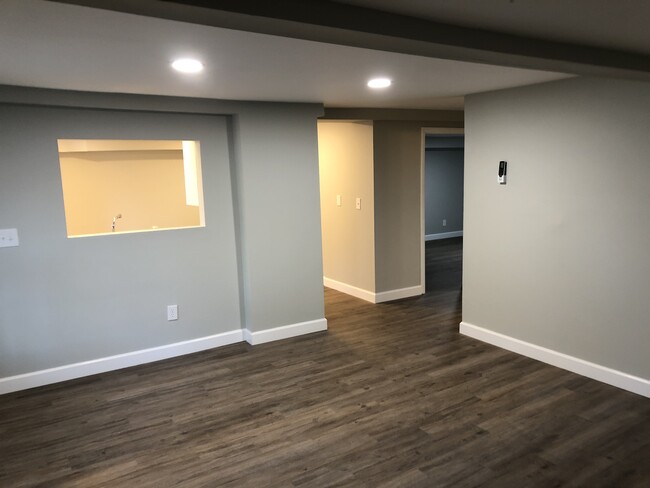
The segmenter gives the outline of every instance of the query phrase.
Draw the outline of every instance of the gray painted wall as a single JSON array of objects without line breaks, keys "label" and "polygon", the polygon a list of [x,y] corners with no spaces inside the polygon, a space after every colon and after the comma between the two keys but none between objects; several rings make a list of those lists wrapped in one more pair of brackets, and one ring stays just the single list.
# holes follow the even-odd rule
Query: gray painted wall
[{"label": "gray painted wall", "polygon": [[[0,102],[49,105],[54,107],[0,104],[0,228],[18,228],[21,247],[0,249],[0,377],[4,377],[206,336],[245,327],[253,331],[324,318],[323,304],[316,120],[322,109],[316,105],[247,103],[121,95],[77,93],[0,87]],[[206,215],[206,228],[70,239],[66,238],[56,138],[82,138],[195,139],[201,141]],[[166,304],[178,303],[180,321],[166,322]],[[93,107],[103,110],[82,110],[72,107]]]},{"label": "gray painted wall", "polygon": [[[650,84],[602,79],[572,79],[545,84],[470,96],[466,100],[465,219],[463,297],[463,320],[487,329],[633,375],[650,379],[650,328],[648,322],[650,315],[650,192],[647,187],[650,180]],[[496,178],[499,160],[508,160],[508,185],[497,185]]]},{"label": "gray painted wall", "polygon": [[243,268],[243,292],[245,299],[245,326],[254,332],[276,327],[324,318],[324,307],[318,159],[317,118],[322,109],[314,105],[261,104],[251,109],[242,110],[236,119],[237,173]]},{"label": "gray painted wall", "polygon": [[[463,231],[463,189],[464,155],[463,148],[455,149],[426,149],[425,154],[425,235],[459,231]],[[443,219],[446,219],[446,226],[443,226]]]},{"label": "gray painted wall", "polygon": [[421,247],[423,243],[421,235],[421,210],[420,195],[422,180],[421,170],[422,158],[422,128],[429,127],[463,128],[462,117],[456,116],[448,120],[428,121],[375,121],[373,138],[375,193],[375,249],[376,271],[376,292],[382,292],[412,287],[421,285]]},{"label": "gray painted wall", "polygon": [[375,184],[375,230],[376,292],[382,292],[421,285],[421,211],[420,204],[422,136],[420,123],[377,121],[374,124],[374,137],[373,141]]},{"label": "gray painted wall", "polygon": [[[20,247],[0,249],[0,268],[4,271],[0,285],[0,377],[206,336],[239,328],[241,323],[238,302],[236,256],[225,117],[77,110],[5,105],[0,108],[1,177],[0,182],[0,226],[18,228]],[[201,141],[207,227],[203,228],[67,239],[57,148],[57,138],[158,139],[189,139]],[[179,304],[181,319],[177,322],[166,322],[166,304]]]}]

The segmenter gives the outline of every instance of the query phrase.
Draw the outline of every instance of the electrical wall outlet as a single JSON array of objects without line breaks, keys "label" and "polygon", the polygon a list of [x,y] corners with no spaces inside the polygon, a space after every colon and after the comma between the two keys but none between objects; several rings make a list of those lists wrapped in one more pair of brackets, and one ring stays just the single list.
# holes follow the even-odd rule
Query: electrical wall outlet
[{"label": "electrical wall outlet", "polygon": [[359,197],[357,197],[355,203],[355,208],[358,210],[362,209],[361,208],[361,198]]},{"label": "electrical wall outlet", "polygon": [[447,224],[447,221],[448,220],[444,219],[442,221],[442,225],[444,228]]},{"label": "electrical wall outlet", "polygon": [[340,207],[341,205],[341,195],[336,195],[336,205]]},{"label": "electrical wall outlet", "polygon": [[168,305],[167,308],[167,320],[170,321],[174,321],[178,320],[178,305]]}]

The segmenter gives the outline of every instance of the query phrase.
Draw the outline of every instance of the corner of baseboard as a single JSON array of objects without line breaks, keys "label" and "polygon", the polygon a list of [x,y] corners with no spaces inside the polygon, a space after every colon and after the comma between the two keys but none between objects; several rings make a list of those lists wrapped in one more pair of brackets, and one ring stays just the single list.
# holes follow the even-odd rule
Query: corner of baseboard
[{"label": "corner of baseboard", "polygon": [[326,331],[328,327],[326,318],[322,318],[315,320],[292,324],[259,331],[251,331],[248,329],[244,329],[244,337],[247,342],[252,345],[256,345],[303,335],[318,332]]},{"label": "corner of baseboard", "polygon": [[249,329],[245,328],[243,330],[242,328],[243,340],[245,341],[252,345],[253,345],[253,337],[252,333]]},{"label": "corner of baseboard", "polygon": [[398,289],[384,291],[382,292],[372,292],[325,277],[323,279],[324,286],[375,304],[422,295],[425,291],[424,286],[420,285]]},{"label": "corner of baseboard", "polygon": [[607,384],[650,398],[650,380],[639,377],[578,358],[493,331],[463,321],[459,325],[459,332],[464,335],[540,361]]},{"label": "corner of baseboard", "polygon": [[323,277],[323,284],[327,287],[369,302],[375,303],[375,293],[361,288],[326,277]]},{"label": "corner of baseboard", "polygon": [[415,286],[381,292],[375,294],[375,303],[382,303],[395,300],[413,297],[421,295],[425,293],[424,286],[420,285]]}]

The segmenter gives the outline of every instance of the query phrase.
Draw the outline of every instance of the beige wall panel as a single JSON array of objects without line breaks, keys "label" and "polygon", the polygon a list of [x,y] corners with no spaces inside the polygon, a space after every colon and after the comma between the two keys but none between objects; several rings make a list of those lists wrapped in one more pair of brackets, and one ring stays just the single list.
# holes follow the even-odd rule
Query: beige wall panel
[{"label": "beige wall panel", "polygon": [[[325,277],[371,292],[375,292],[374,217],[373,146],[373,133],[372,122],[362,121],[347,121],[343,122],[321,121],[318,125],[322,229],[323,237],[323,264]],[[356,198],[361,198],[361,209],[356,209]],[[341,205],[337,206],[337,195],[341,195]]]},{"label": "beige wall panel", "polygon": [[112,218],[118,214],[123,216],[116,221],[116,231],[120,232],[163,228],[200,226],[199,207],[186,205],[182,151],[121,151],[78,153],[68,153],[60,156],[68,236],[111,232]]}]

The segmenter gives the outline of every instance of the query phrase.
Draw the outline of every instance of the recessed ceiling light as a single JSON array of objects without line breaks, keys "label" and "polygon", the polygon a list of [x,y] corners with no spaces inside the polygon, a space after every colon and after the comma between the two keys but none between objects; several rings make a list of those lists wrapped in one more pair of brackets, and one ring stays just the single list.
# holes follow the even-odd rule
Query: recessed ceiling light
[{"label": "recessed ceiling light", "polygon": [[178,59],[172,62],[171,66],[176,70],[183,73],[197,73],[202,71],[204,67],[202,63],[196,59],[186,58],[181,58],[183,59]]},{"label": "recessed ceiling light", "polygon": [[391,79],[385,78],[375,78],[368,81],[367,86],[371,88],[385,88],[389,87],[392,83]]}]

